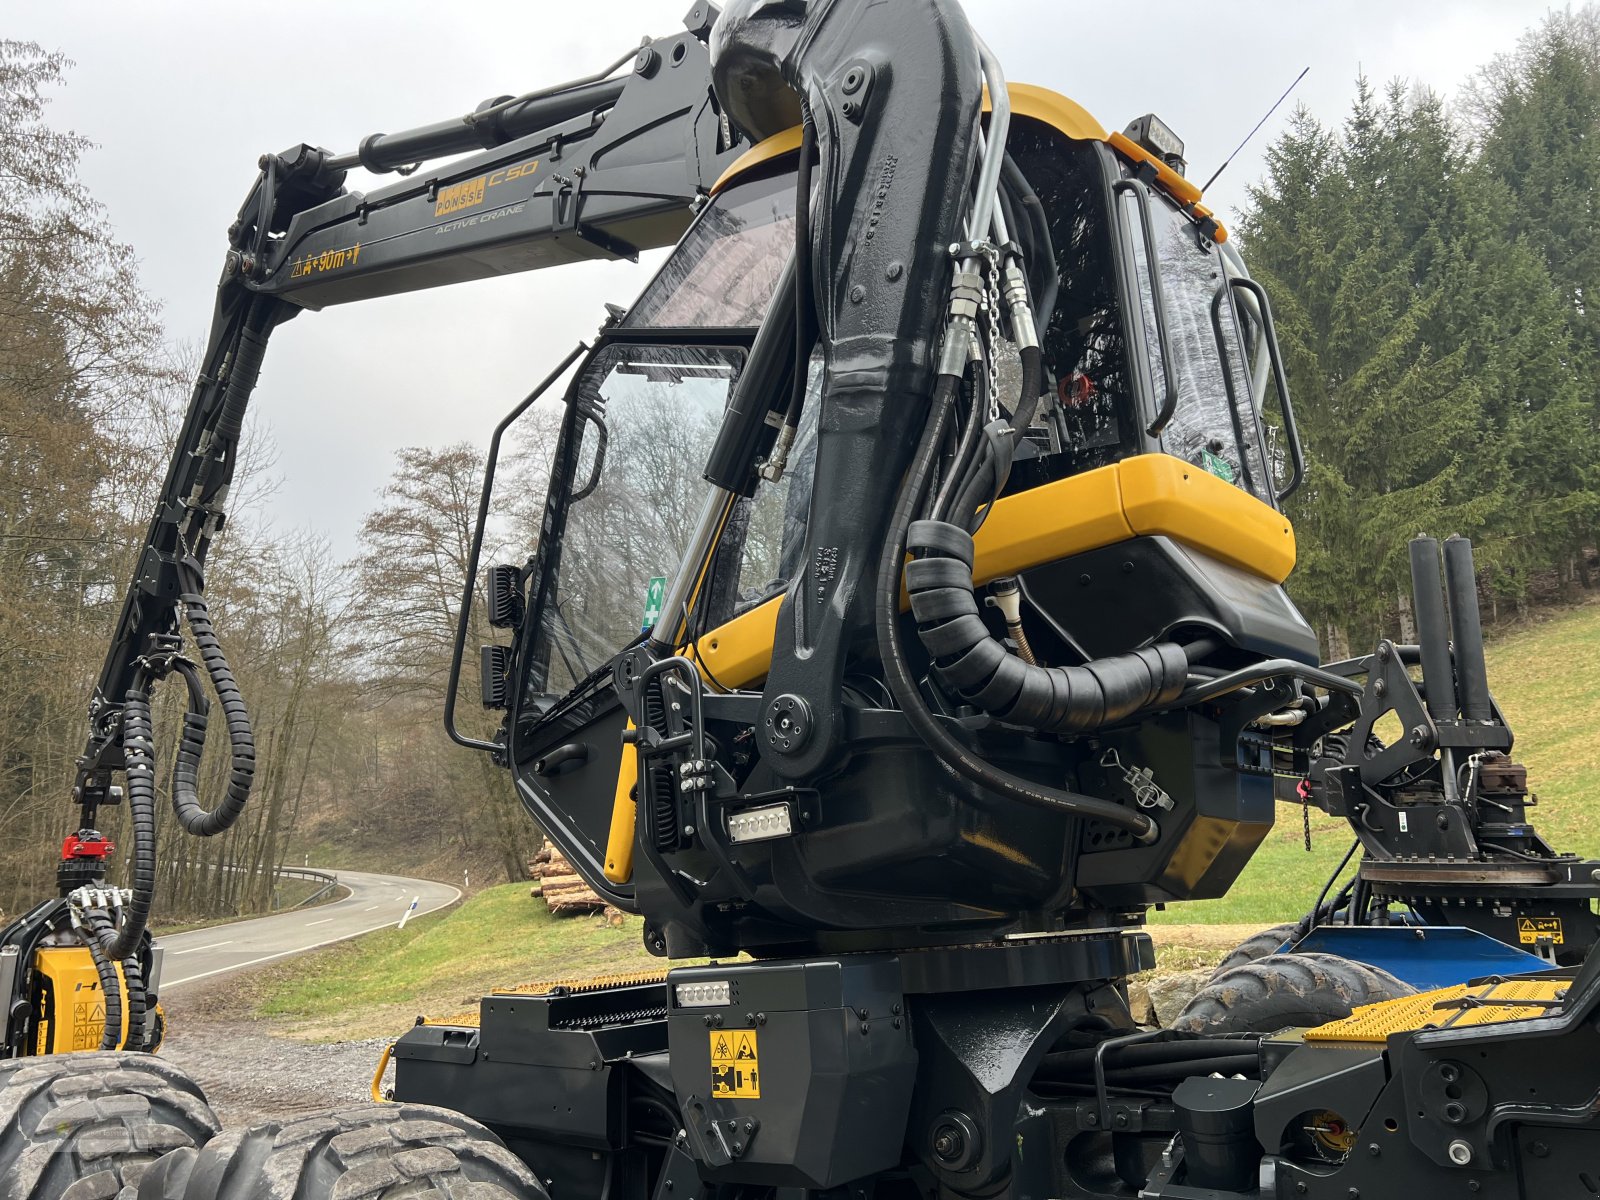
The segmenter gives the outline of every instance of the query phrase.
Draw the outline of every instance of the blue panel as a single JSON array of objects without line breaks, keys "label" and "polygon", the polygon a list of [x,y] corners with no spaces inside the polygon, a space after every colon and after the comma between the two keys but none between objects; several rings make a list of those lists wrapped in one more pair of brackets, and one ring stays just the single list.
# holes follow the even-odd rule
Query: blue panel
[{"label": "blue panel", "polygon": [[1380,968],[1422,991],[1463,983],[1484,975],[1517,975],[1549,970],[1552,964],[1536,956],[1471,929],[1460,927],[1369,927],[1320,926],[1293,947],[1294,952],[1331,953]]}]

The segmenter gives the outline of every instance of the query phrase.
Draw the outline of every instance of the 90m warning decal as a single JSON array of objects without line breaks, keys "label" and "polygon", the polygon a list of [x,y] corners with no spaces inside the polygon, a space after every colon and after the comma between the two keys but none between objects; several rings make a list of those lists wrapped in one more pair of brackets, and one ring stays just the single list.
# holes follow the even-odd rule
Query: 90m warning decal
[{"label": "90m warning decal", "polygon": [[754,1030],[717,1030],[710,1033],[710,1047],[712,1090],[712,1096],[758,1099],[760,1095],[759,1083],[758,1040]]}]

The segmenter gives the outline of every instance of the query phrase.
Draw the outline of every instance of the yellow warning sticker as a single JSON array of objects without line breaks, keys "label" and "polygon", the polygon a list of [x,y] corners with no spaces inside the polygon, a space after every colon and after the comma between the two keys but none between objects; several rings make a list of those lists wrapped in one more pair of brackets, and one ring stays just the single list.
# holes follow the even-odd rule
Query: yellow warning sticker
[{"label": "yellow warning sticker", "polygon": [[1517,922],[1519,942],[1526,945],[1533,945],[1544,939],[1548,939],[1554,945],[1564,944],[1562,919],[1553,917],[1520,917]]},{"label": "yellow warning sticker", "polygon": [[717,1030],[710,1033],[710,1046],[712,1089],[713,1096],[759,1099],[760,1095],[757,1033],[752,1030]]}]

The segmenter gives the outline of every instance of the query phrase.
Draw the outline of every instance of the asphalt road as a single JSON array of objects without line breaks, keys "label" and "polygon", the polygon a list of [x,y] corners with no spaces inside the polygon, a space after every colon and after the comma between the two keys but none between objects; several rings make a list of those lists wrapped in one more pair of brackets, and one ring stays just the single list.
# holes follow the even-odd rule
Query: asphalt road
[{"label": "asphalt road", "polygon": [[158,941],[164,952],[159,991],[164,994],[174,987],[275,960],[397,924],[415,896],[418,903],[411,920],[450,905],[461,896],[460,890],[448,884],[361,872],[337,872],[337,879],[351,891],[346,898],[319,906],[161,937]]}]

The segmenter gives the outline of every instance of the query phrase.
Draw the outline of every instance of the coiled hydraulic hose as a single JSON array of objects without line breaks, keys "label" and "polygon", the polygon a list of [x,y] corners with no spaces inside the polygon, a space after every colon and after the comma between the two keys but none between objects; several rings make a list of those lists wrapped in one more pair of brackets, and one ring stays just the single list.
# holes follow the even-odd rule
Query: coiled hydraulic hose
[{"label": "coiled hydraulic hose", "polygon": [[[225,794],[214,810],[205,810],[199,799],[198,773],[206,738],[210,705],[195,665],[179,657],[171,665],[184,679],[188,689],[188,710],[172,769],[171,800],[175,817],[188,834],[209,838],[234,826],[248,801],[254,774],[254,741],[247,708],[213,627],[199,586],[192,586],[181,595],[186,620],[214,690],[224,710],[230,739],[230,774]],[[104,947],[109,958],[122,959],[137,955],[152,905],[156,879],[156,785],[151,694],[154,681],[148,669],[140,672],[125,698],[123,713],[123,743],[133,844],[130,865],[131,897],[115,940]],[[187,583],[199,585],[193,573]]]},{"label": "coiled hydraulic hose", "polygon": [[1106,800],[1040,785],[1005,771],[981,759],[948,732],[928,708],[907,665],[899,633],[899,594],[904,564],[907,530],[924,497],[959,382],[954,375],[941,375],[937,383],[924,429],[897,501],[879,565],[875,601],[876,631],[887,683],[895,699],[920,738],[949,772],[1015,801],[1105,823],[1131,832],[1142,841],[1152,839],[1158,832],[1152,820],[1144,814]]},{"label": "coiled hydraulic hose", "polygon": [[934,661],[937,678],[970,703],[1003,720],[1046,731],[1069,732],[1096,729],[1122,719],[1146,707],[1176,701],[1186,686],[1190,659],[1176,643],[1159,643],[1133,652],[1096,660],[1082,666],[1046,667],[1025,662],[993,637],[980,615],[972,573],[974,542],[965,530],[949,522],[919,521],[909,526],[907,548],[917,557],[905,567],[905,578],[921,642]]}]

